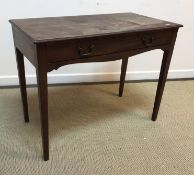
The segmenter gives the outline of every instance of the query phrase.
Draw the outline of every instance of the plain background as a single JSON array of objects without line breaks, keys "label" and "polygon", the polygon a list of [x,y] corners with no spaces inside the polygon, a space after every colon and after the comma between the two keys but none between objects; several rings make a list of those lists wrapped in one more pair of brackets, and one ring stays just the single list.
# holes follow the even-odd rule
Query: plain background
[{"label": "plain background", "polygon": [[[0,85],[14,85],[18,84],[17,71],[12,35],[11,26],[8,21],[9,19],[16,18],[44,17],[49,16],[64,16],[75,15],[96,14],[107,13],[130,12],[138,13],[149,16],[183,24],[184,28],[180,28],[171,65],[169,74],[169,78],[183,78],[194,77],[194,9],[193,11],[194,4],[194,0],[114,0],[73,0],[69,1],[61,0],[33,0],[29,1],[23,0],[16,0],[18,1],[8,0],[4,1],[0,0]],[[89,82],[98,81],[114,81],[119,79],[121,61],[114,61],[116,62],[104,63],[98,63],[78,64],[65,66],[48,74],[49,83]],[[162,58],[162,51],[158,50],[150,52],[130,58],[129,61],[126,80],[130,80],[153,79],[158,78],[158,75]],[[27,83],[33,84],[36,83],[35,70],[33,66],[25,59]]]}]

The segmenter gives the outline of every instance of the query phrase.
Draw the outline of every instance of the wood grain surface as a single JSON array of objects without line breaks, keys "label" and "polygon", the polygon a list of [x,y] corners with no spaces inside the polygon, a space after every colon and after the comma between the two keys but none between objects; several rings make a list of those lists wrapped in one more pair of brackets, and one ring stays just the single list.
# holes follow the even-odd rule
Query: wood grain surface
[{"label": "wood grain surface", "polygon": [[109,14],[91,15],[77,16],[55,17],[40,18],[22,19],[14,19],[9,21],[19,28],[31,38],[35,42],[40,42],[57,40],[61,40],[73,38],[81,38],[88,37],[92,36],[92,37],[100,35],[109,35],[115,33],[123,33],[127,32],[127,33],[136,31],[136,32],[140,31],[169,28],[175,27],[181,27],[182,25],[177,24],[165,21],[144,16],[133,13],[121,13],[117,14]]}]

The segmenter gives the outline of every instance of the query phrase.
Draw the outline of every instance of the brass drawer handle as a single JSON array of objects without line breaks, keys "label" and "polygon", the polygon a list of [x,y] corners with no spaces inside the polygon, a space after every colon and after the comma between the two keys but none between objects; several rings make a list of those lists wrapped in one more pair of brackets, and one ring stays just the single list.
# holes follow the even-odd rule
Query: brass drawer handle
[{"label": "brass drawer handle", "polygon": [[79,47],[78,50],[79,56],[82,57],[87,57],[91,55],[92,53],[92,51],[94,47],[94,45],[90,45],[88,48],[88,52],[83,53],[85,52],[83,52],[83,48]]},{"label": "brass drawer handle", "polygon": [[153,43],[154,37],[143,37],[142,40],[143,45],[147,47],[151,46]]}]

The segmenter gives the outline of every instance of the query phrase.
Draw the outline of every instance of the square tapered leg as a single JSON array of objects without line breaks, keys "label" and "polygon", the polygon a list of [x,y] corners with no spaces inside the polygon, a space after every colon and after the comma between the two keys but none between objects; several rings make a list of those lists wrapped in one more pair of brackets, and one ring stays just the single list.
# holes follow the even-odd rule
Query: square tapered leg
[{"label": "square tapered leg", "polygon": [[42,140],[43,152],[43,157],[45,161],[49,160],[49,141],[48,124],[48,95],[47,78],[47,72],[37,70],[37,78],[38,86],[39,104],[40,111],[41,127]]},{"label": "square tapered leg", "polygon": [[15,51],[16,55],[16,59],[17,63],[18,73],[20,88],[22,101],[23,109],[24,118],[25,122],[29,122],[28,107],[27,97],[26,86],[25,72],[24,63],[24,58],[22,53],[16,48]]}]

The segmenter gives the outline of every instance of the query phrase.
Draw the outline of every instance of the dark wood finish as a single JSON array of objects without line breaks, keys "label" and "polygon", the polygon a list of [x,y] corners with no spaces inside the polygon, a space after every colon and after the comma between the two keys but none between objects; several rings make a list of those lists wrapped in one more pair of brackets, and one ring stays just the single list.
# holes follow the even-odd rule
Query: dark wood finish
[{"label": "dark wood finish", "polygon": [[35,45],[29,37],[22,32],[16,27],[12,27],[13,34],[14,38],[14,43],[16,47],[17,45],[17,48],[21,51],[23,55],[27,57],[30,62],[36,67],[37,66],[37,62],[35,58],[35,53],[36,53],[34,49],[35,49]]},{"label": "dark wood finish", "polygon": [[38,89],[39,101],[40,114],[41,124],[42,141],[43,151],[43,157],[45,161],[49,160],[49,143],[48,118],[48,96],[47,77],[47,63],[44,55],[45,53],[43,48],[42,50],[42,45],[38,45],[36,48],[37,59],[38,63],[37,64],[38,66],[36,70],[37,78]]},{"label": "dark wood finish", "polygon": [[160,31],[148,32],[140,32],[136,34],[119,34],[119,35],[99,37],[78,39],[65,41],[51,42],[47,43],[46,46],[46,50],[48,62],[52,62],[68,60],[77,59],[82,59],[87,57],[91,57],[104,55],[121,52],[128,51],[136,49],[139,49],[161,45],[165,45],[170,44],[173,33],[171,30],[165,30],[161,33]]},{"label": "dark wood finish", "polygon": [[16,59],[17,63],[18,73],[20,88],[22,101],[23,107],[24,118],[25,122],[29,122],[28,107],[27,97],[26,86],[25,74],[24,61],[23,55],[16,47],[15,51],[16,55]]},{"label": "dark wood finish", "polygon": [[49,160],[49,144],[48,127],[48,101],[47,79],[47,73],[40,70],[37,70],[37,79],[38,85],[39,103],[40,112],[41,126],[42,139],[43,151],[43,157],[45,161],[48,160]]},{"label": "dark wood finish", "polygon": [[121,70],[120,81],[119,92],[119,96],[122,97],[124,87],[126,72],[128,62],[128,58],[123,58],[122,61]]},{"label": "dark wood finish", "polygon": [[[18,71],[21,79],[21,84],[25,84],[25,79],[23,60],[22,54],[24,54],[36,68],[38,85],[41,124],[43,147],[43,152],[44,160],[49,160],[49,146],[48,123],[48,100],[47,77],[47,72],[51,71],[65,65],[80,63],[112,61],[123,58],[122,62],[119,92],[119,96],[122,96],[124,85],[128,59],[130,57],[145,52],[156,49],[160,49],[164,51],[164,55],[161,70],[152,118],[152,120],[156,120],[169,67],[177,32],[179,27],[182,27],[182,25],[156,19],[132,13],[122,13],[118,14],[88,15],[84,16],[39,18],[29,19],[21,19],[9,20],[12,24],[13,34],[15,46],[18,53],[17,60],[20,58],[18,62],[19,67]],[[27,100],[24,89],[27,88],[22,85],[21,92],[24,98],[23,103],[24,109],[27,109]]]},{"label": "dark wood finish", "polygon": [[148,47],[140,49],[137,49],[129,51],[117,52],[118,53],[107,54],[99,56],[90,57],[86,57],[83,59],[76,59],[60,61],[52,62],[48,62],[48,70],[49,72],[55,69],[57,69],[62,66],[71,64],[80,63],[96,62],[100,62],[113,61],[120,59],[120,58],[129,57],[142,53],[152,50],[158,49],[162,49],[163,50],[168,48],[168,45],[162,45],[160,46],[152,47]]},{"label": "dark wood finish", "polygon": [[174,35],[172,39],[170,47],[166,50],[164,50],[163,58],[161,68],[159,79],[156,95],[154,105],[152,116],[152,120],[155,121],[156,121],[160,105],[164,89],[169,68],[173,52],[176,39],[178,30],[174,32]]},{"label": "dark wood finish", "polygon": [[131,33],[135,33],[143,31],[143,32],[148,31],[170,29],[175,28],[183,26],[181,25],[170,22],[152,18],[137,14],[133,13],[120,13],[116,14],[110,14],[90,15],[76,16],[54,17],[41,18],[21,19],[13,19],[9,21],[16,25],[19,29],[25,33],[31,38],[34,43],[39,43],[53,41],[62,41],[70,39],[85,38],[89,38],[97,36],[109,36],[114,34]]}]

